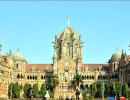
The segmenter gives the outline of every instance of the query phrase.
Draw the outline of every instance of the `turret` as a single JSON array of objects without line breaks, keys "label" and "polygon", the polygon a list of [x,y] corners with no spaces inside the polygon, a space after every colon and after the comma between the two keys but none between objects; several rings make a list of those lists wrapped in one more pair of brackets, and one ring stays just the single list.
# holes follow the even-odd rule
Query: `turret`
[{"label": "turret", "polygon": [[110,60],[109,61],[110,68],[110,72],[113,72],[117,70],[121,56],[121,52],[118,50],[116,50],[115,54],[114,52]]}]

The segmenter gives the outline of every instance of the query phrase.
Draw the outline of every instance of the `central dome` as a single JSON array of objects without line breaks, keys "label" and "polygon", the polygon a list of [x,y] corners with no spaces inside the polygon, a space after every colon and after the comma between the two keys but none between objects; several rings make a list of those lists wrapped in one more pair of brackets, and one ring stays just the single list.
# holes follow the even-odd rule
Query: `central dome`
[{"label": "central dome", "polygon": [[119,61],[119,60],[121,57],[121,53],[118,49],[115,53],[114,52],[111,58],[112,61]]},{"label": "central dome", "polygon": [[22,54],[18,49],[14,55],[15,58],[18,59],[24,59],[23,55]]},{"label": "central dome", "polygon": [[71,29],[73,28],[67,27],[61,32],[61,33],[59,37],[62,39],[66,38],[70,38],[73,34],[74,38],[78,38],[78,36],[76,32]]}]

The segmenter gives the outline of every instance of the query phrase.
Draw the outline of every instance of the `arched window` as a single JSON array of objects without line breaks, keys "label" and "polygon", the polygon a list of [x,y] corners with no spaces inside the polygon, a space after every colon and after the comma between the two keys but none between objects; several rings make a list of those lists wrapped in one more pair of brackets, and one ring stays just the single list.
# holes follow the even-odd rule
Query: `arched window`
[{"label": "arched window", "polygon": [[99,74],[98,79],[100,79],[100,75]]},{"label": "arched window", "polygon": [[33,75],[33,81],[35,79]]},{"label": "arched window", "polygon": [[21,80],[23,77],[21,73],[21,75]]},{"label": "arched window", "polygon": [[84,80],[84,76],[82,76],[83,81]]},{"label": "arched window", "polygon": [[82,83],[80,86],[81,91],[82,90],[84,90],[84,85]]},{"label": "arched window", "polygon": [[88,89],[88,85],[86,83],[85,88]]},{"label": "arched window", "polygon": [[27,76],[27,79],[29,79],[29,76]]},{"label": "arched window", "polygon": [[19,66],[18,62],[16,65],[17,69]]},{"label": "arched window", "polygon": [[30,76],[30,79],[32,79],[32,76]]},{"label": "arched window", "polygon": [[92,79],[91,75],[90,78],[91,79]]},{"label": "arched window", "polygon": [[20,78],[20,75],[18,73],[17,78]]},{"label": "arched window", "polygon": [[90,88],[92,91],[92,85],[91,83]]},{"label": "arched window", "polygon": [[43,76],[41,76],[41,79],[43,79]]},{"label": "arched window", "polygon": [[37,78],[37,76],[35,76],[35,81]]},{"label": "arched window", "polygon": [[92,79],[94,79],[94,76],[92,76]]}]

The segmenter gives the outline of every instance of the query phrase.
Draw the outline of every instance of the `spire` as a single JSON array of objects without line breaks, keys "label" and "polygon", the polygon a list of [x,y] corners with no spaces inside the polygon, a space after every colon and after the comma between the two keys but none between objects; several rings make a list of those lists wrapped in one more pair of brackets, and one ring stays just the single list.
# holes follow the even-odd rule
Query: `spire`
[{"label": "spire", "polygon": [[9,55],[12,55],[12,50],[10,48]]},{"label": "spire", "polygon": [[67,15],[67,27],[71,26],[70,25],[70,19]]}]

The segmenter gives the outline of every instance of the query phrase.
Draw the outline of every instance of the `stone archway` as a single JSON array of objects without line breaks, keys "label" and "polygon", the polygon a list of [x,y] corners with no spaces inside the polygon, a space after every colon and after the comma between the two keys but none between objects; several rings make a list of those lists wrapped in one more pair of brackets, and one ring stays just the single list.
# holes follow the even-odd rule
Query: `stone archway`
[{"label": "stone archway", "polygon": [[84,90],[84,85],[82,83],[80,86],[81,91],[82,90]]},{"label": "stone archway", "polygon": [[85,87],[86,90],[90,89],[89,88],[88,84],[86,84]]}]

